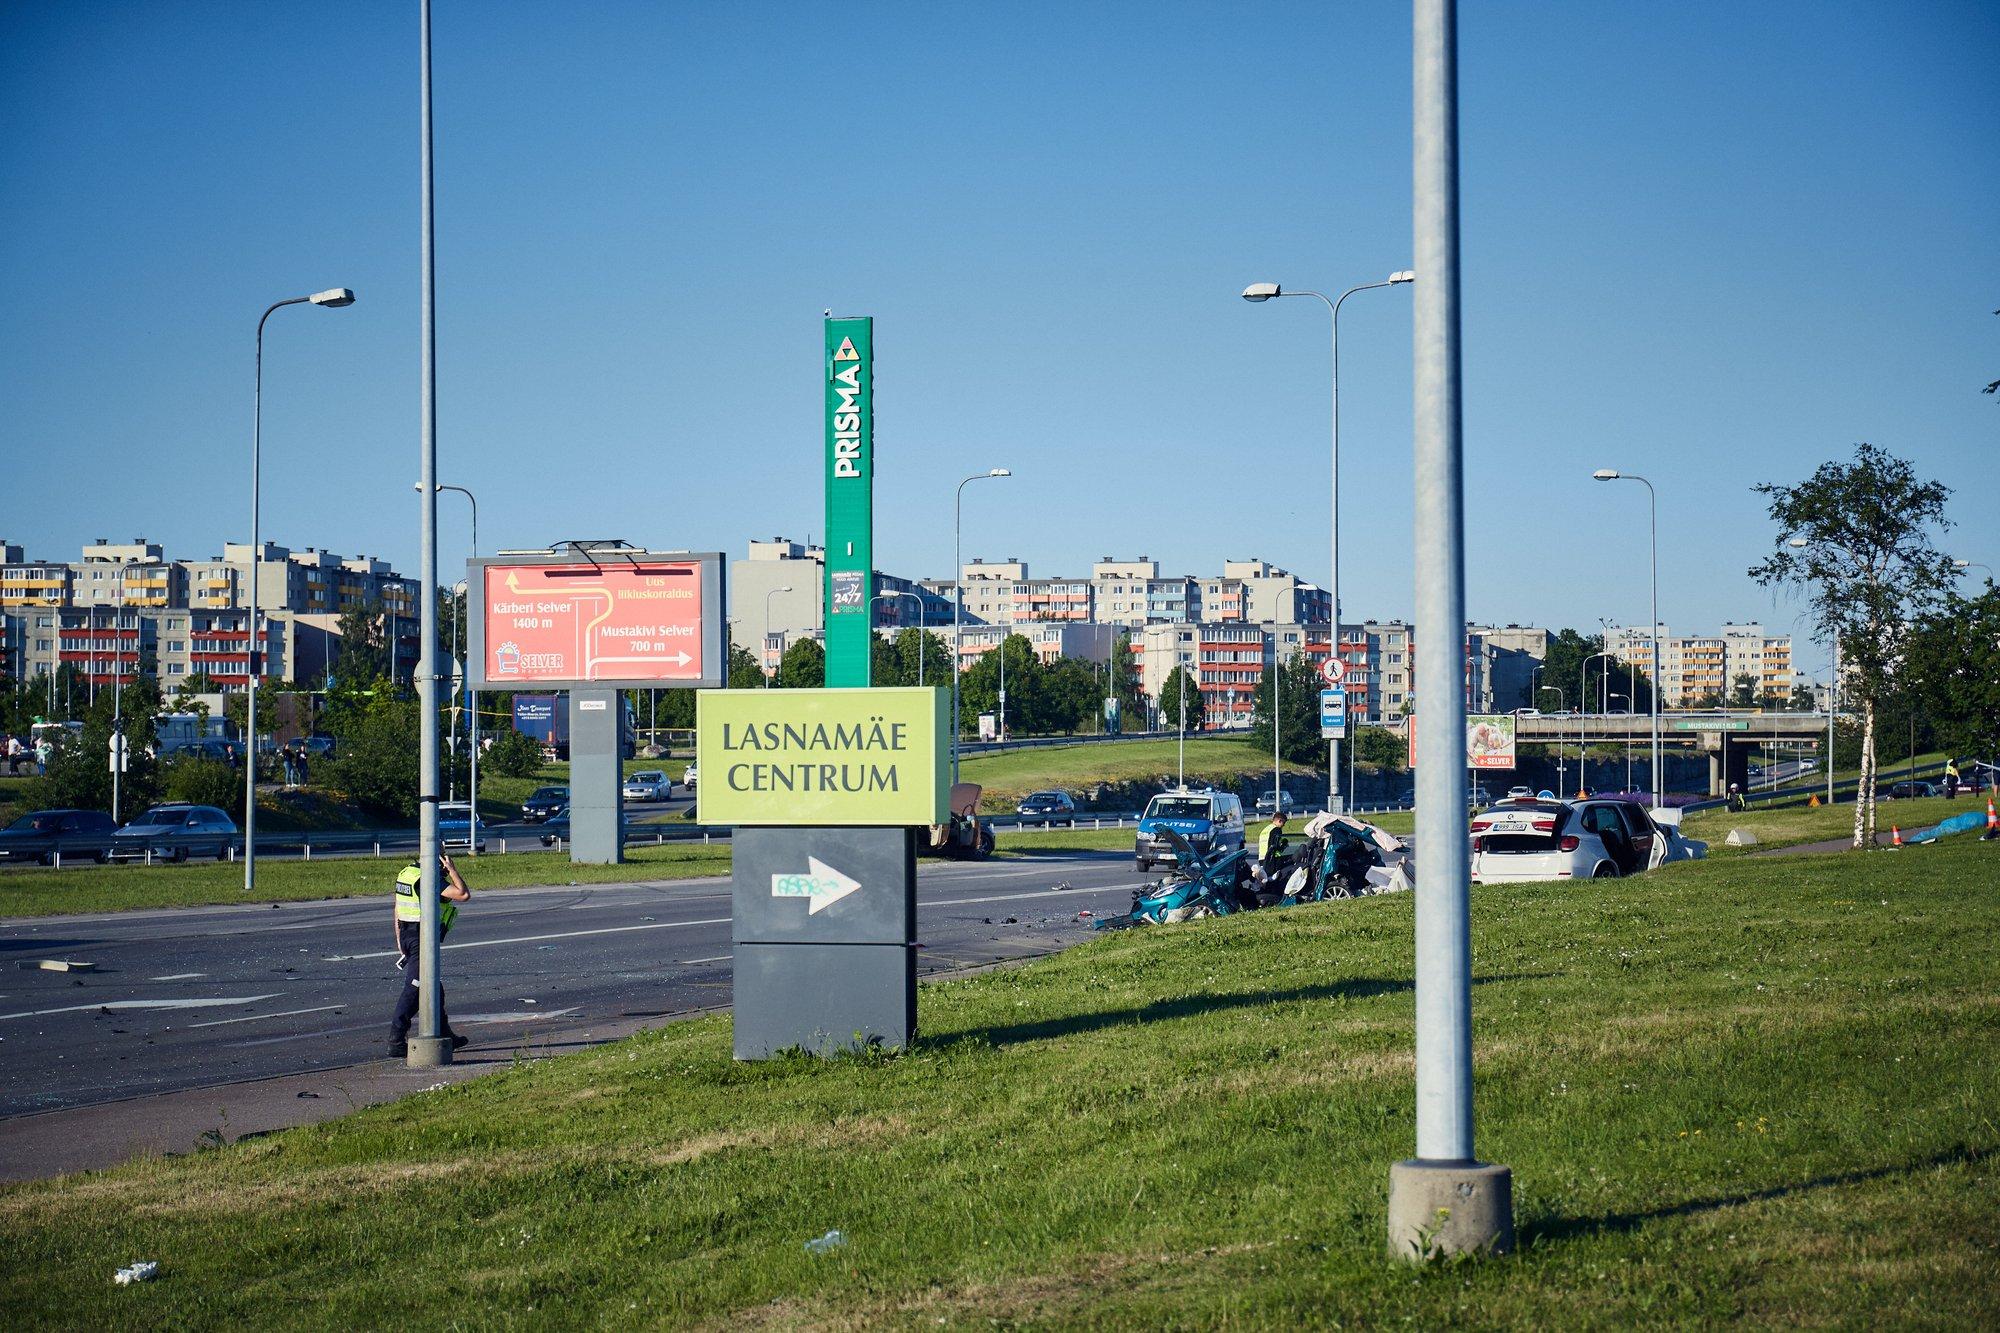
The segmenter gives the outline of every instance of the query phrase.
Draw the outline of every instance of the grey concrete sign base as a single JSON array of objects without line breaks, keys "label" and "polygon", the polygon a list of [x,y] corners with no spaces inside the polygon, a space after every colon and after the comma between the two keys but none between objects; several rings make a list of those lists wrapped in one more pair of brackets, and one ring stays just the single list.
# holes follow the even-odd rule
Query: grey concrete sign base
[{"label": "grey concrete sign base", "polygon": [[622,863],[622,706],[616,689],[573,689],[570,694],[570,846],[572,863],[615,864]]},{"label": "grey concrete sign base", "polygon": [[453,1060],[453,1045],[449,1038],[423,1038],[412,1036],[407,1041],[407,1065],[411,1068],[437,1068],[451,1064]]},{"label": "grey concrete sign base", "polygon": [[796,1048],[824,1056],[874,1045],[908,1047],[916,1032],[915,941],[915,833],[904,827],[738,827],[733,837],[732,895],[734,1054],[738,1059],[762,1059]]},{"label": "grey concrete sign base", "polygon": [[913,944],[773,944],[739,943],[734,946],[733,1007],[734,1057],[743,1060],[765,1059],[795,1048],[823,1056],[879,1045],[891,1049],[907,1048],[915,1036],[916,996],[916,958]]},{"label": "grey concrete sign base", "polygon": [[1416,1263],[1462,1253],[1510,1253],[1514,1243],[1510,1169],[1504,1166],[1474,1162],[1440,1162],[1409,1160],[1392,1165],[1388,1206],[1389,1249],[1393,1256]]}]

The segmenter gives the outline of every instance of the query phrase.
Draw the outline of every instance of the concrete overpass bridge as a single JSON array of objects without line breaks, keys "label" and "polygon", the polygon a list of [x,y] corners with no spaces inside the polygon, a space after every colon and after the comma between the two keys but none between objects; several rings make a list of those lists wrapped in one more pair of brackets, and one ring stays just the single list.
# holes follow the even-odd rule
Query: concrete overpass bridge
[{"label": "concrete overpass bridge", "polygon": [[[1776,743],[1790,749],[1824,750],[1829,719],[1825,713],[1700,710],[1696,711],[1663,711],[1660,716],[1661,745],[1693,748],[1708,754],[1711,796],[1723,796],[1732,781],[1749,791],[1748,769],[1752,749]],[[1598,714],[1554,713],[1516,716],[1516,743],[1584,745],[1633,743],[1649,747],[1652,735],[1650,714]]]}]

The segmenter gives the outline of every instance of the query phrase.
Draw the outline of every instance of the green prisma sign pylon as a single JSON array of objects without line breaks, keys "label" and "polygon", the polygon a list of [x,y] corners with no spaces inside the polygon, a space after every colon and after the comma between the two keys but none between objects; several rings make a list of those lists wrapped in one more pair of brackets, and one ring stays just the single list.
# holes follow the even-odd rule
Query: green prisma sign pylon
[{"label": "green prisma sign pylon", "polygon": [[872,317],[826,319],[825,324],[826,372],[826,536],[823,599],[824,608],[825,683],[831,687],[864,687],[870,685],[871,631],[874,583],[872,543],[874,457],[872,367]]}]

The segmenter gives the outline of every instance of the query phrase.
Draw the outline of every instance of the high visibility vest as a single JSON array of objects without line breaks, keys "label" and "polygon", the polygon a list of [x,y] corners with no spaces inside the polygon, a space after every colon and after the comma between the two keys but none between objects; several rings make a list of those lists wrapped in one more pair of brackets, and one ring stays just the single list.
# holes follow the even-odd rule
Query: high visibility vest
[{"label": "high visibility vest", "polygon": [[[422,873],[418,865],[409,865],[398,873],[395,890],[395,917],[398,922],[421,922],[420,892]],[[441,897],[439,919],[439,935],[447,934],[455,918],[457,903]]]},{"label": "high visibility vest", "polygon": [[1274,821],[1263,830],[1259,840],[1258,855],[1260,860],[1267,859],[1271,854],[1275,844],[1281,847],[1285,831]]}]

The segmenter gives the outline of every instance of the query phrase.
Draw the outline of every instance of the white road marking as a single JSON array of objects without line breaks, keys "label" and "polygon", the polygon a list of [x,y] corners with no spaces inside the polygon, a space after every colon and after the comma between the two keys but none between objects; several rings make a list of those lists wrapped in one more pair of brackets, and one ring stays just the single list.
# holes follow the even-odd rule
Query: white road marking
[{"label": "white road marking", "polygon": [[245,1016],[224,1020],[216,1020],[188,1025],[189,1029],[194,1029],[233,1024],[343,1009],[350,1006],[342,1005],[329,1005],[303,1009]]},{"label": "white road marking", "polygon": [[689,965],[722,961],[730,961],[734,955],[721,955],[710,957],[679,960],[680,965]]},{"label": "white road marking", "polygon": [[207,974],[197,973],[185,973],[181,974],[174,974],[149,978],[155,982],[168,982],[203,978]]},{"label": "white road marking", "polygon": [[453,1016],[454,1025],[490,1024],[517,1022],[531,1022],[539,1020],[559,1018],[579,1011],[577,1006],[547,1011],[525,1011],[509,1013],[504,1012]]},{"label": "white road marking", "polygon": [[169,1010],[217,1007],[249,1003],[277,997],[281,992],[241,997],[180,999],[100,1001],[96,1003],[6,1014],[0,1014],[0,1021],[36,1016],[97,1010]]},{"label": "white road marking", "polygon": [[[730,917],[659,923],[645,923],[616,927],[591,929],[488,940],[475,940],[443,945],[444,950],[495,946],[650,930],[694,927],[717,924],[730,924]],[[391,950],[365,954],[328,956],[322,961],[335,962],[398,957],[398,951]]]}]

